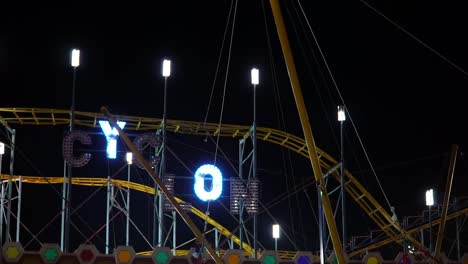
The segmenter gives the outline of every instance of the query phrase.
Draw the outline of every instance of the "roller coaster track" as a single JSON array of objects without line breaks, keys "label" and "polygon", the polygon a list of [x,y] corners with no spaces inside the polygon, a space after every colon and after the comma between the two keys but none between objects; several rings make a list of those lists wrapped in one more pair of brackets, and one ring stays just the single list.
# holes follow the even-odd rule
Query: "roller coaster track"
[{"label": "roller coaster track", "polygon": [[[219,223],[199,210],[195,207],[191,205],[190,211],[195,215],[203,220],[207,219],[208,223],[217,229],[223,235],[232,239],[236,244],[240,244],[239,238]],[[155,191],[153,187],[137,183],[115,179],[111,179],[111,183],[118,188],[126,189],[127,187],[133,190],[154,195]],[[73,185],[96,187],[103,187],[107,186],[107,178],[87,177],[75,177],[71,180]],[[37,184],[60,184],[64,182],[64,177],[51,177],[29,176],[21,176],[22,183]],[[284,259],[291,259],[295,256],[295,252],[287,251],[279,251],[280,257]],[[253,250],[245,241],[243,244],[243,248],[246,252],[251,254]],[[6,174],[0,174],[0,181],[7,181],[10,176]],[[187,255],[187,250],[178,250],[178,254],[183,255]],[[177,203],[184,203],[184,201],[176,197],[175,196]],[[13,176],[13,181],[19,181],[19,176]],[[144,255],[149,255],[152,251],[138,253]]]},{"label": "roller coaster track", "polygon": [[[345,171],[346,178],[345,187],[347,192],[377,226],[392,239],[401,235],[407,238],[418,248],[422,248],[421,243],[415,239],[396,222],[392,220],[390,215],[377,201],[357,180],[349,171]],[[28,125],[51,126],[69,125],[71,115],[69,110],[34,108],[0,108],[0,121],[8,126],[17,125]],[[251,127],[247,126],[223,124],[219,128],[218,124],[176,120],[167,120],[166,127],[167,131],[178,134],[206,136],[206,135],[236,138],[249,136]],[[308,150],[304,139],[280,130],[262,127],[257,127],[257,139],[279,145],[299,154],[305,158],[309,158]],[[144,131],[160,129],[162,119],[121,115],[113,115],[117,119],[126,122],[125,130]],[[106,118],[102,113],[96,113],[75,111],[75,125],[93,128],[98,128],[98,121]],[[339,163],[323,150],[317,149],[321,167],[326,173]],[[208,218],[211,225],[218,226],[223,235],[233,238],[235,242],[239,243],[238,238],[212,219]],[[205,215],[197,209],[192,209],[196,215],[205,219]],[[89,179],[82,178],[90,186],[103,183],[96,183]],[[243,242],[244,248],[250,255],[253,249]],[[342,182],[337,172],[332,174],[337,181]],[[148,190],[148,187],[138,186],[144,190]],[[40,177],[35,178],[40,182]],[[397,238],[392,241],[399,241]]]}]

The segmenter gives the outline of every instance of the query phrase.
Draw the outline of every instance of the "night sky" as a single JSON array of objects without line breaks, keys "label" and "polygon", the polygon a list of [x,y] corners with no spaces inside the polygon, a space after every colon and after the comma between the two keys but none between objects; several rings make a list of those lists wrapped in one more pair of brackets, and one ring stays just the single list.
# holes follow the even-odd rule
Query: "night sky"
[{"label": "night sky", "polygon": [[[220,115],[223,90],[229,60],[223,123],[250,125],[252,121],[252,87],[250,83],[250,68],[260,68],[260,84],[257,88],[257,118],[259,126],[276,128],[303,137],[301,128],[268,1],[240,1],[237,5],[231,55],[228,54],[232,25],[232,16],[223,52],[221,47],[231,1],[173,1],[145,6],[130,4],[101,7],[79,5],[67,7],[13,7],[3,14],[0,36],[0,106],[69,109],[71,103],[72,69],[69,65],[71,48],[81,49],[81,63],[77,71],[76,110],[96,112],[105,104],[115,114],[162,118],[164,81],[160,74],[162,59],[172,59],[172,74],[168,81],[168,119],[204,121],[219,57],[220,61],[208,122],[217,123]],[[468,63],[466,28],[468,20],[459,3],[442,4],[417,1],[368,3],[420,40],[424,45],[392,24],[360,0],[348,1],[302,1],[304,10],[386,194],[400,217],[420,214],[424,208],[424,191],[434,187],[441,204],[446,179],[451,144],[459,144],[459,151],[452,196],[466,197],[468,164],[464,155],[467,144],[466,94]],[[336,107],[340,99],[303,17],[296,1],[284,1],[283,11],[316,144],[335,158],[339,157],[339,125],[336,119]],[[61,142],[67,127],[14,126],[18,130],[17,144],[20,151],[15,166],[15,175],[63,176]],[[262,202],[266,204],[295,186],[311,181],[312,171],[308,160],[259,140],[259,178],[263,183]],[[317,250],[316,193],[312,185],[269,210],[296,244],[282,237],[278,244],[284,249]],[[60,186],[24,186],[23,221],[35,234],[60,211]],[[345,124],[345,154],[348,168],[365,187],[389,210],[349,120]],[[169,134],[169,146],[193,172],[201,164],[213,161],[215,146],[204,138]],[[104,136],[94,135],[93,162],[73,173],[85,177],[105,177],[122,167],[125,148],[122,141],[118,161],[106,161]],[[105,193],[104,188],[72,218],[88,237],[105,222]],[[145,235],[150,235],[151,197],[135,193],[136,205],[131,211]],[[375,227],[350,200],[349,211],[349,236],[367,234]],[[270,225],[275,221],[265,213],[259,217],[259,241],[267,248],[273,248]],[[181,180],[175,183],[177,195],[206,211],[206,203],[198,202],[191,192],[191,180]],[[211,215],[230,229],[236,226],[234,219],[217,203],[212,203]],[[221,148],[237,168],[238,140],[220,138]],[[60,223],[58,219],[40,237],[41,242],[59,242]],[[168,158],[168,171],[178,176],[192,176],[171,154]],[[95,189],[75,187],[72,200],[75,205],[90,195]],[[113,245],[123,244],[121,214],[113,226]],[[226,177],[236,177],[226,158],[217,160]],[[134,231],[131,239],[137,250],[148,250],[147,246]],[[136,170],[137,182],[150,184],[150,178],[141,170]],[[103,252],[104,231],[91,241]],[[225,183],[222,204],[229,207],[229,184]],[[180,242],[190,237],[189,231],[180,223]],[[75,247],[85,240],[75,231],[71,234]],[[32,208],[44,208],[44,216],[38,217]],[[22,241],[30,241],[31,235],[22,230]],[[436,51],[461,69],[455,67],[439,56]],[[118,173],[116,178],[124,178],[126,173]],[[6,156],[2,173],[6,173]],[[200,229],[204,222],[196,219]],[[330,197],[335,205],[336,194]],[[34,241],[29,247],[38,248]],[[83,128],[94,133],[101,131]],[[92,229],[85,228],[86,221]]]}]

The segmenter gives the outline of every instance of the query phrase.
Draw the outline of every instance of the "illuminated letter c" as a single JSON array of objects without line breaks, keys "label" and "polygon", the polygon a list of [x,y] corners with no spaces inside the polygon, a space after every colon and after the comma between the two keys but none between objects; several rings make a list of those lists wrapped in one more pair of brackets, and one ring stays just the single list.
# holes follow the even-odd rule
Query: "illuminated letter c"
[{"label": "illuminated letter c", "polygon": [[84,166],[89,162],[91,158],[91,154],[87,153],[82,154],[78,157],[74,156],[73,151],[73,145],[75,141],[77,141],[84,145],[91,145],[92,143],[90,136],[84,131],[75,130],[67,133],[63,140],[63,156],[68,165],[75,167],[80,167]]}]

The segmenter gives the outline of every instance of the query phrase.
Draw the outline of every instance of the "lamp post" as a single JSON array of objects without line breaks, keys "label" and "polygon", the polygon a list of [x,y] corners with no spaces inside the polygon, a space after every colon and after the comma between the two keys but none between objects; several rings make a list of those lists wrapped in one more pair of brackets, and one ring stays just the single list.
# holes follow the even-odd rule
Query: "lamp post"
[{"label": "lamp post", "polygon": [[[171,61],[164,58],[162,68],[162,75],[164,78],[164,84],[163,107],[162,133],[163,138],[162,143],[161,155],[160,170],[159,175],[161,179],[165,176],[166,166],[166,129],[167,115],[166,111],[167,107],[167,80],[171,73]],[[159,196],[158,211],[158,240],[157,245],[161,248],[163,241],[163,236],[164,214],[164,197],[161,191]]]},{"label": "lamp post", "polygon": [[2,142],[0,142],[0,175],[2,172],[2,159],[5,152],[5,144]]},{"label": "lamp post", "polygon": [[432,255],[432,223],[431,208],[434,204],[434,198],[433,189],[430,189],[426,191],[426,206],[428,206],[429,216],[429,251]]},{"label": "lamp post", "polygon": [[[4,189],[3,180],[2,179],[0,183],[1,185],[0,207],[0,245],[3,245],[3,221],[4,201]],[[2,172],[2,163],[3,155],[5,152],[5,144],[2,142],[0,142],[0,175]]]},{"label": "lamp post", "polygon": [[341,164],[340,168],[341,186],[341,192],[342,214],[342,234],[343,250],[346,251],[346,204],[345,199],[346,193],[345,188],[344,165],[344,159],[343,128],[343,124],[346,119],[345,110],[344,111],[344,106],[338,106],[338,111],[337,116],[340,123],[340,156]]},{"label": "lamp post", "polygon": [[[129,184],[127,186],[126,206],[127,215],[126,220],[126,246],[129,246],[129,234],[130,214],[130,191]],[[126,153],[127,171],[127,179],[128,183],[130,183],[131,170],[131,166],[133,162],[133,154],[132,152],[128,152]]]},{"label": "lamp post", "polygon": [[2,163],[2,159],[3,155],[5,152],[5,144],[2,142],[0,142],[0,175],[1,173]]},{"label": "lamp post", "polygon": [[76,84],[75,86],[76,80],[76,70],[80,63],[80,50],[74,49],[72,51],[71,64],[72,68],[73,66],[73,75],[72,94],[71,114],[71,118],[70,131],[72,131],[74,127],[74,123],[75,113],[74,114],[75,108],[75,90]]},{"label": "lamp post", "polygon": [[[63,185],[64,190],[62,197],[63,201],[61,206],[64,207],[62,218],[62,233],[63,241],[62,248],[64,252],[69,252],[70,230],[70,208],[71,200],[72,178],[72,168],[71,164],[66,164],[67,168],[67,183]],[[70,132],[72,132],[74,128],[75,114],[75,101],[76,79],[76,71],[80,64],[80,50],[76,49],[73,49],[71,55],[71,65],[73,68],[72,96],[71,111]]]},{"label": "lamp post", "polygon": [[275,251],[278,251],[277,244],[277,240],[279,239],[280,235],[280,226],[277,224],[273,224],[272,227],[272,235],[275,241]]},{"label": "lamp post", "polygon": [[[251,70],[251,82],[253,86],[253,130],[252,137],[253,147],[252,170],[253,178],[255,179],[257,175],[257,151],[256,128],[256,87],[259,83],[259,71],[256,67]],[[255,260],[257,257],[257,213],[254,213],[253,218],[254,243],[253,241],[254,249],[254,254],[253,256]]]}]

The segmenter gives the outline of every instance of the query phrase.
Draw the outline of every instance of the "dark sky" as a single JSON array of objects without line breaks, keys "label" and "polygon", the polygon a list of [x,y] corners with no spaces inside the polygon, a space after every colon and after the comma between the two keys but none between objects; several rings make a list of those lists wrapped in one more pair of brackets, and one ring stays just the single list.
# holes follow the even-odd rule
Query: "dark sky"
[{"label": "dark sky", "polygon": [[[392,1],[367,2],[462,70],[459,70],[358,0],[350,1],[302,1],[307,16],[365,147],[388,197],[401,216],[420,214],[424,206],[424,193],[427,188],[436,187],[441,201],[446,178],[450,145],[459,144],[462,155],[466,146],[466,87],[468,83],[468,68],[467,39],[464,35],[467,19],[458,3],[443,4],[418,1],[396,3]],[[171,58],[173,65],[168,91],[168,117],[174,119],[204,121],[231,1],[172,1],[150,5],[125,4],[102,7],[78,5],[70,7],[14,7],[4,13],[0,41],[0,107],[33,107],[69,109],[71,100],[72,69],[69,64],[71,48],[81,49],[81,64],[77,72],[77,110],[98,112],[100,106],[107,105],[114,114],[156,117],[162,117],[163,80],[160,75],[162,59]],[[246,125],[251,124],[252,94],[249,77],[252,66],[260,68],[262,82],[257,88],[259,126],[278,128],[303,137],[268,2],[256,1],[240,1],[237,7],[231,56],[227,51],[231,31],[228,32],[208,121],[218,122],[228,59],[230,57],[223,122]],[[338,158],[336,106],[340,100],[304,20],[298,17],[299,7],[295,1],[288,1],[283,10],[317,146]],[[18,146],[38,170],[20,156],[15,173],[29,175],[60,176],[62,172],[61,139],[66,128],[18,127]],[[280,148],[261,142],[259,146],[259,177],[264,183],[264,203],[288,191],[286,187],[306,181],[312,174],[308,161],[293,153],[281,152]],[[300,249],[317,250],[315,221],[306,195],[302,193],[271,209],[272,214],[283,224]],[[346,153],[349,168],[371,193],[387,208],[386,204],[366,161],[351,123],[345,122]],[[170,145],[193,170],[214,155],[195,151],[193,146],[212,153],[215,147],[199,138],[170,135]],[[96,152],[92,165],[77,172],[83,175],[105,177],[107,173],[116,171],[122,164],[113,163],[107,166],[103,152]],[[466,158],[460,154],[455,176],[453,196],[466,196]],[[259,240],[268,248],[273,248],[269,227],[273,220],[263,214]],[[231,160],[237,160],[237,140],[221,139],[221,145]],[[50,188],[30,186],[31,194],[57,199],[57,194]],[[168,159],[169,170],[177,175],[189,175],[172,156]],[[183,181],[177,191],[182,198],[197,203],[189,193],[191,184]],[[232,227],[236,224],[218,205],[215,211],[226,226]],[[353,226],[349,227],[352,236],[368,232],[371,226]],[[350,205],[350,219],[366,219],[356,206]],[[44,239],[55,240],[60,225],[57,221]],[[31,224],[36,233],[51,218],[46,217]],[[229,176],[235,176],[227,161],[221,159],[220,164]],[[89,221],[95,230],[103,220],[89,217]],[[293,250],[292,243],[282,239],[280,247]],[[85,196],[92,191],[78,188],[78,197]],[[315,210],[315,191],[307,189]],[[103,138],[96,137],[96,150],[105,143]],[[52,162],[44,157],[43,150],[51,151]],[[56,215],[58,204],[48,211]],[[288,215],[281,213],[288,207],[293,208]],[[145,245],[139,241],[135,247],[141,249]],[[142,224],[150,217],[144,214]]]}]

